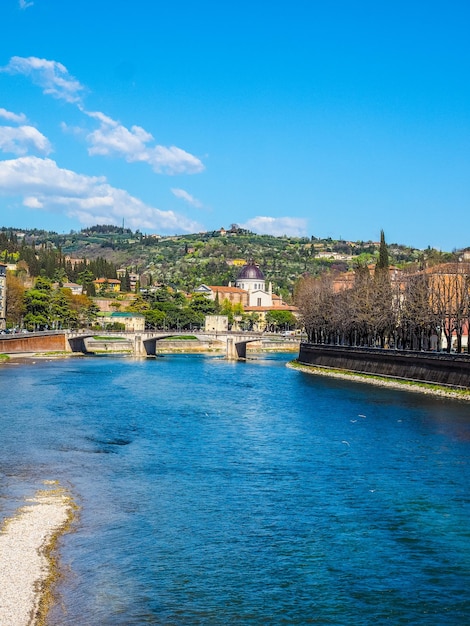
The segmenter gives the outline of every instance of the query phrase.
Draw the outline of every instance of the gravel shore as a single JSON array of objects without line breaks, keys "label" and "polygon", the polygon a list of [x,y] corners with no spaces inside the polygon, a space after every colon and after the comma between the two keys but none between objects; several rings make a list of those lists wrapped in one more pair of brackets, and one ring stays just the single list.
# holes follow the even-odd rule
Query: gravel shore
[{"label": "gravel shore", "polygon": [[410,382],[403,380],[394,380],[387,378],[375,377],[371,375],[354,373],[349,371],[341,372],[327,368],[305,365],[295,362],[286,364],[288,367],[310,374],[337,378],[350,381],[360,382],[364,384],[369,384],[377,386],[386,387],[407,391],[437,396],[465,401],[470,401],[470,390],[459,392],[458,390],[448,389],[434,385],[416,382]]},{"label": "gravel shore", "polygon": [[47,609],[47,598],[50,593],[50,584],[53,577],[53,560],[50,553],[58,536],[67,529],[73,515],[73,504],[69,495],[55,483],[47,482],[44,490],[38,491],[33,498],[27,500],[28,504],[18,510],[15,515],[4,522],[0,530],[0,626],[31,626],[43,623]]}]

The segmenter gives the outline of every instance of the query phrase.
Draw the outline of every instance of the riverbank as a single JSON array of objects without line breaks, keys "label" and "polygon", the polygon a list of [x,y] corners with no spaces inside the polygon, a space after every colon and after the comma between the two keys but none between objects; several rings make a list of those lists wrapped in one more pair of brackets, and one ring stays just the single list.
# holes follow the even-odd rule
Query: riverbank
[{"label": "riverbank", "polygon": [[54,552],[59,537],[69,529],[74,513],[74,504],[69,494],[55,482],[46,481],[44,489],[37,492],[33,498],[27,500],[28,504],[18,510],[14,516],[5,520],[0,529],[0,626],[44,626],[47,613],[52,603],[52,585],[58,575]]},{"label": "riverbank", "polygon": [[292,361],[287,364],[288,367],[310,374],[330,377],[369,384],[377,386],[386,387],[425,394],[466,401],[470,401],[470,390],[464,390],[448,388],[442,386],[401,379],[394,379],[377,375],[365,374],[344,370],[337,370],[332,368],[316,366],[312,366],[301,364],[296,361]]},{"label": "riverbank", "polygon": [[[186,341],[171,342],[161,341],[155,355],[160,356],[176,354],[203,354],[221,356],[225,356],[225,348],[219,341],[212,344],[206,344],[202,342]],[[13,352],[0,354],[0,364],[11,364],[33,359],[83,357],[85,353],[62,351],[39,351],[37,352]],[[250,355],[286,352],[298,353],[298,345],[291,342],[274,342],[263,345],[257,342],[247,345],[247,354]],[[116,344],[111,341],[102,344],[97,342],[90,352],[91,355],[127,356],[134,357],[133,351],[129,349],[117,349]]]}]

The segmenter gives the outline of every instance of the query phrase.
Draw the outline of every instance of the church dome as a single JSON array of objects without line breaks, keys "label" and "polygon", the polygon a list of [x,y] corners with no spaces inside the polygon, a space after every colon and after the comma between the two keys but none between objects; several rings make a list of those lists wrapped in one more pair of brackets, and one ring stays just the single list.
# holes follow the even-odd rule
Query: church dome
[{"label": "church dome", "polygon": [[241,270],[237,277],[237,282],[241,280],[257,280],[264,281],[265,279],[263,272],[255,265],[251,263],[244,266]]}]

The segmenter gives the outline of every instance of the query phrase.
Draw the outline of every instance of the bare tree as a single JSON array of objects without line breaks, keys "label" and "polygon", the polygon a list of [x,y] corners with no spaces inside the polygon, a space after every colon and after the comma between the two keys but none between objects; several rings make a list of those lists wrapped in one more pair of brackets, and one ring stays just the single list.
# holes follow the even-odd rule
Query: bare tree
[{"label": "bare tree", "polygon": [[449,353],[452,348],[452,341],[455,333],[457,353],[462,351],[462,337],[465,324],[468,318],[467,313],[468,291],[468,272],[465,264],[453,263],[448,263],[433,269],[430,275],[431,287],[431,309],[440,322],[440,328],[446,339],[447,345],[446,349]]}]

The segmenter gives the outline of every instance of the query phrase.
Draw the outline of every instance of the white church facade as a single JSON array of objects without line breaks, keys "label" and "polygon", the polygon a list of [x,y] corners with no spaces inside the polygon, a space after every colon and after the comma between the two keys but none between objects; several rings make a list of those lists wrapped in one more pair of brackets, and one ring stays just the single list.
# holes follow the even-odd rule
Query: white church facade
[{"label": "white church facade", "polygon": [[298,311],[297,307],[284,303],[281,297],[273,293],[272,288],[272,283],[269,282],[267,288],[264,274],[256,264],[249,263],[243,266],[236,279],[235,286],[214,286],[202,285],[196,289],[194,293],[202,293],[212,300],[218,300],[221,305],[226,299],[232,304],[241,304],[245,313],[257,313],[260,321],[259,326],[263,326],[265,321],[266,314],[271,311],[290,311],[295,315]]}]

